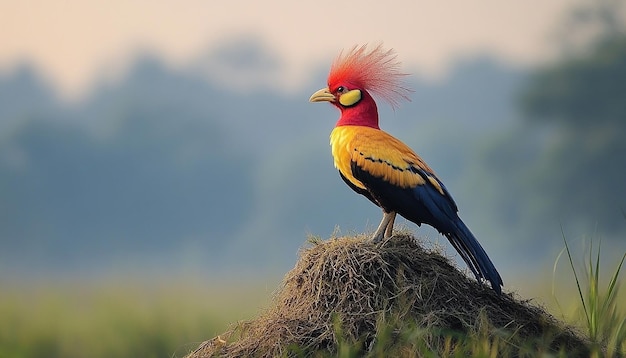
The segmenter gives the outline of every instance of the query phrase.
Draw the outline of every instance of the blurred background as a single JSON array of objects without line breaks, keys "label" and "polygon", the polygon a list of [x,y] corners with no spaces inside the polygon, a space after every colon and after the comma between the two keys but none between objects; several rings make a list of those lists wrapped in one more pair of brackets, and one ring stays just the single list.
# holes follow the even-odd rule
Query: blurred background
[{"label": "blurred background", "polygon": [[[623,1],[561,0],[544,3],[484,1],[451,6],[424,1],[371,2],[301,2],[107,1],[60,1],[0,2],[0,291],[0,357],[182,356],[200,342],[224,331],[230,322],[253,317],[268,301],[310,235],[350,234],[374,229],[381,217],[378,209],[346,187],[333,167],[327,138],[339,114],[332,106],[308,103],[309,94],[324,86],[329,67],[338,52],[356,44],[381,42],[396,50],[413,92],[411,100],[394,111],[381,104],[381,127],[406,142],[432,166],[457,200],[461,216],[474,232],[502,274],[506,288],[550,306],[554,300],[549,287],[571,284],[572,276],[552,270],[566,238],[581,258],[589,251],[589,242],[602,243],[603,262],[613,267],[626,250],[626,11]],[[408,224],[409,228],[458,258],[447,242],[434,231]]]}]

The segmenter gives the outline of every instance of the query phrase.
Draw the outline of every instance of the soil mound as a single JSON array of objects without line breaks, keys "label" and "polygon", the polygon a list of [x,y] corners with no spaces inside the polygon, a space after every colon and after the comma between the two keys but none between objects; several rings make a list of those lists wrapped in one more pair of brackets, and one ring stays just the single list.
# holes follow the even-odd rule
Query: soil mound
[{"label": "soil mound", "polygon": [[287,274],[270,307],[253,321],[240,323],[224,334],[202,343],[188,358],[251,356],[255,357],[335,355],[345,348],[358,355],[385,356],[412,356],[437,355],[476,354],[480,349],[467,342],[482,342],[488,345],[488,351],[496,351],[498,356],[519,356],[551,352],[568,352],[568,356],[588,355],[587,347],[582,339],[539,307],[508,294],[497,295],[491,288],[468,277],[437,252],[424,250],[412,235],[398,234],[388,240],[375,244],[363,236],[335,238],[327,241],[313,241],[311,246],[303,250],[295,267]]}]

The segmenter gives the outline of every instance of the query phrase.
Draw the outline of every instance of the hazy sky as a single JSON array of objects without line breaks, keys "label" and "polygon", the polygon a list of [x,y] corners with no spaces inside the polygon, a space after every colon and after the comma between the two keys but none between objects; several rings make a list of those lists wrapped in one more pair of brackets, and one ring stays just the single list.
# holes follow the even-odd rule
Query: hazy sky
[{"label": "hazy sky", "polygon": [[452,59],[486,51],[493,53],[508,61],[524,65],[543,59],[549,54],[551,36],[568,9],[580,1],[575,0],[525,1],[480,0],[460,1],[296,1],[292,0],[238,1],[185,0],[181,1],[139,0],[59,0],[55,1],[43,0],[24,1],[0,0],[0,71],[5,72],[13,68],[18,61],[26,59],[38,66],[48,78],[62,87],[66,95],[74,95],[85,89],[95,78],[122,71],[124,67],[139,51],[150,50],[163,55],[170,66],[185,65],[211,48],[243,36],[254,35],[261,39],[284,64],[284,77],[275,79],[287,86],[297,86],[307,75],[312,66],[330,62],[340,49],[364,42],[384,42],[386,46],[395,48],[406,68],[424,75],[440,75]]}]

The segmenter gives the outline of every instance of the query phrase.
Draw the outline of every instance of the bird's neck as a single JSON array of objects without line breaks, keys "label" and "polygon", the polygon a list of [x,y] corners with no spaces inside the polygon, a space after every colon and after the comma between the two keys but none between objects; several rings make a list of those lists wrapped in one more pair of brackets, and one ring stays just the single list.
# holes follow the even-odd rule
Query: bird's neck
[{"label": "bird's neck", "polygon": [[351,107],[341,108],[341,116],[336,125],[337,126],[353,125],[369,127],[379,129],[378,120],[378,114],[377,107],[374,101],[371,97],[367,96],[362,99],[359,103]]}]

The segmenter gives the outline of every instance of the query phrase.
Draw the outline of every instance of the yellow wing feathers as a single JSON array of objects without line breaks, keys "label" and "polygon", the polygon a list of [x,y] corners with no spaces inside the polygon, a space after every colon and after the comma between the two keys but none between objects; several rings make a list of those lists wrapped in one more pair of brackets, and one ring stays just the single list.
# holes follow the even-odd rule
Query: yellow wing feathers
[{"label": "yellow wing feathers", "polygon": [[[441,194],[445,194],[439,183],[434,177],[432,170],[410,148],[400,141],[382,130],[363,126],[338,126],[333,131],[330,138],[335,167],[350,181],[359,188],[366,189],[365,185],[353,176],[351,168],[352,162],[375,177],[381,178],[390,184],[402,188],[413,188],[419,185],[424,185],[427,179]],[[426,176],[420,175],[421,170]]]}]

